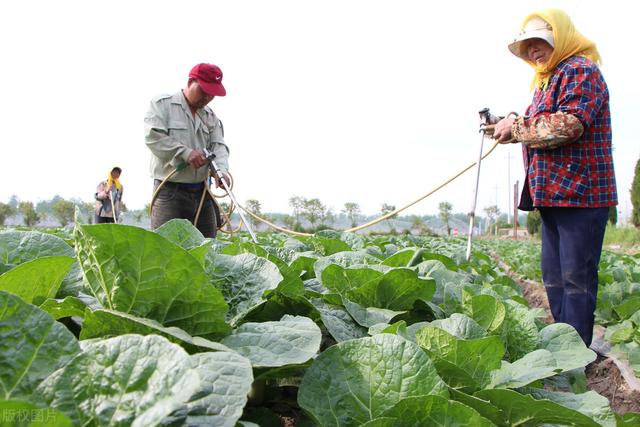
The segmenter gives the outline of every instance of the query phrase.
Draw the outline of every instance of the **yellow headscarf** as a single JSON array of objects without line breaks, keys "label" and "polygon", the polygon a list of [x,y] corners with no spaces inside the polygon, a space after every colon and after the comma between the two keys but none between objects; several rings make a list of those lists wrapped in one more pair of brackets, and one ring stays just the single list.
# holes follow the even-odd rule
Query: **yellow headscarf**
[{"label": "yellow headscarf", "polygon": [[547,63],[539,65],[529,60],[524,60],[533,67],[536,73],[532,82],[531,88],[544,88],[548,85],[552,72],[560,62],[572,56],[582,56],[587,58],[598,64],[601,64],[601,58],[595,44],[577,31],[570,18],[564,11],[557,9],[548,9],[540,12],[533,13],[526,17],[522,25],[521,30],[525,28],[526,23],[531,19],[536,16],[541,18],[551,25],[553,34],[554,44],[554,49],[552,54]]},{"label": "yellow headscarf", "polygon": [[111,174],[112,174],[113,170],[116,169],[115,167],[109,172],[107,182],[107,187],[110,188],[113,186],[111,185],[115,185],[117,190],[121,190],[122,189],[122,185],[119,180],[120,179],[114,179]]}]

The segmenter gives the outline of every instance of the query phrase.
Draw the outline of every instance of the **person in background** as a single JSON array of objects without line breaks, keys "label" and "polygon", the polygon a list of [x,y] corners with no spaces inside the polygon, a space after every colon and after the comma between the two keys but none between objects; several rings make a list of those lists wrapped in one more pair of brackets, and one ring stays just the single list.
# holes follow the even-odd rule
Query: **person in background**
[{"label": "person in background", "polygon": [[556,322],[568,323],[575,328],[587,346],[591,345],[598,286],[598,268],[609,208],[617,204],[617,194],[612,153],[612,137],[608,88],[599,68],[600,56],[595,44],[577,31],[568,15],[557,8],[531,14],[525,18],[519,35],[508,47],[511,52],[531,66],[535,72],[532,84],[533,98],[524,115],[507,117],[496,123],[493,136],[498,142],[514,142],[522,144],[526,178],[519,206],[521,210],[539,209],[542,220],[541,270],[551,311]]},{"label": "person in background", "polygon": [[121,168],[116,166],[109,173],[107,180],[100,182],[97,187],[95,195],[96,202],[95,207],[95,224],[106,223],[118,223],[120,217],[122,202],[123,187],[119,180],[122,170]]},{"label": "person in background", "polygon": [[[204,148],[215,154],[215,160],[228,185],[228,148],[224,141],[223,124],[207,105],[217,96],[226,96],[226,91],[222,83],[223,74],[219,67],[213,64],[201,63],[191,68],[186,88],[172,95],[161,95],[154,98],[145,117],[145,142],[151,153],[151,175],[154,180],[154,190],[155,196],[152,202],[151,227],[155,229],[171,219],[178,218],[188,219],[198,228],[205,237],[215,237],[219,219],[216,215],[216,206],[212,198],[202,192],[208,192],[207,181],[210,175],[209,163],[204,154]],[[205,200],[200,208],[202,196]],[[217,179],[216,186],[222,185]],[[177,168],[177,173],[170,175]]]}]

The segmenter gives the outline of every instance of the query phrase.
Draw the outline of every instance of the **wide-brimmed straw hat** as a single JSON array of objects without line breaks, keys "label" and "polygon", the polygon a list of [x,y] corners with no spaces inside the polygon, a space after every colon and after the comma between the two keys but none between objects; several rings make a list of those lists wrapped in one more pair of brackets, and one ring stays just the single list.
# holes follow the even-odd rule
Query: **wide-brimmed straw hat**
[{"label": "wide-brimmed straw hat", "polygon": [[546,41],[551,47],[555,47],[554,44],[553,31],[551,26],[546,21],[539,17],[534,16],[527,22],[522,30],[512,43],[509,44],[508,49],[515,55],[526,60],[526,52],[523,51],[522,46],[524,41],[529,39],[538,38]]}]

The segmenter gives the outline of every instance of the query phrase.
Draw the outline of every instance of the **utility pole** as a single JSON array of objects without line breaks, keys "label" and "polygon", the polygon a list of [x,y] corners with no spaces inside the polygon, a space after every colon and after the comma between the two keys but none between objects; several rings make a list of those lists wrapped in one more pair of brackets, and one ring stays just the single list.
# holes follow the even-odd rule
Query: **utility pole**
[{"label": "utility pole", "polygon": [[517,203],[519,188],[519,182],[517,179],[513,187],[514,195],[513,212],[514,216],[513,227],[514,239],[518,238],[517,232],[518,234],[518,206],[517,208],[518,203]]},{"label": "utility pole", "polygon": [[[511,192],[510,175],[511,153],[507,151],[507,174],[508,176],[507,181],[508,197],[508,201],[507,206],[510,208],[511,206]],[[511,210],[512,209],[507,209],[508,220],[508,224],[511,224]]]}]

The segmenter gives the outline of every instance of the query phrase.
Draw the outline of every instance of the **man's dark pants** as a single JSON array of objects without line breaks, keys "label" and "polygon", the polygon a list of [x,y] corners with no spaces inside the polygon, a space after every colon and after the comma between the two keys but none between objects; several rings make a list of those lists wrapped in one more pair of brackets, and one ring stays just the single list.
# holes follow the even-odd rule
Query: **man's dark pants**
[{"label": "man's dark pants", "polygon": [[598,284],[598,268],[609,208],[566,208],[546,207],[539,209],[542,220],[542,236],[541,269],[551,311],[556,322],[568,323],[576,329],[587,346],[591,345]]},{"label": "man's dark pants", "polygon": [[95,224],[114,223],[114,218],[110,217],[104,217],[96,215],[95,216]]},{"label": "man's dark pants", "polygon": [[[165,182],[157,195],[152,209],[151,224],[153,230],[170,220],[176,218],[186,219],[193,223],[195,219],[196,214],[202,195],[204,188],[204,184],[184,184],[169,182]],[[217,229],[216,224],[216,219],[212,200],[210,196],[206,194],[196,227],[204,236],[212,238],[216,236]],[[160,183],[160,181],[155,179],[154,188],[154,192]]]}]

